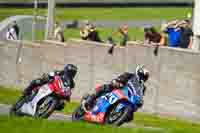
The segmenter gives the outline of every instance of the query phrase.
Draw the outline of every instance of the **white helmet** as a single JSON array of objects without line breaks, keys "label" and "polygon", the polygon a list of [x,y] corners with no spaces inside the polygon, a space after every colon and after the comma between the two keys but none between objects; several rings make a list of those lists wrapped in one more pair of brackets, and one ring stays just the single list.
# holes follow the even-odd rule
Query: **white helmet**
[{"label": "white helmet", "polygon": [[134,73],[138,76],[139,80],[141,80],[145,82],[148,80],[149,76],[149,71],[145,68],[143,67],[145,66],[139,65],[136,67],[136,72]]}]

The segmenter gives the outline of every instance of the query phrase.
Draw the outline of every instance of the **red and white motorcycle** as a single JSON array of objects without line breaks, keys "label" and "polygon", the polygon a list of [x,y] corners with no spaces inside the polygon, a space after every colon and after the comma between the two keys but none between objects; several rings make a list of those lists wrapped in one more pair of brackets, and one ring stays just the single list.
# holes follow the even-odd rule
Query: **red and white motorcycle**
[{"label": "red and white motorcycle", "polygon": [[63,87],[63,83],[59,76],[55,76],[53,81],[42,86],[34,88],[30,96],[26,97],[23,96],[19,98],[19,100],[11,107],[10,111],[10,115],[24,116],[30,116],[42,118],[47,118],[52,114],[54,110],[58,110],[62,104],[59,103],[64,103],[61,101],[67,100],[66,97],[70,98],[71,94],[71,90],[70,88],[64,89],[65,87]]}]

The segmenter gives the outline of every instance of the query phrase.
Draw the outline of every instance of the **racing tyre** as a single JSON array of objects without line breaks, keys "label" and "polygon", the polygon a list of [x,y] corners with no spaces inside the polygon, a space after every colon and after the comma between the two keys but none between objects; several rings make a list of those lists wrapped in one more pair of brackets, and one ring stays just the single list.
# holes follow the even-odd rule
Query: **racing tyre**
[{"label": "racing tyre", "polygon": [[56,97],[48,96],[47,96],[38,103],[35,115],[36,118],[48,118],[53,112],[56,108],[58,103],[59,103],[58,99]]},{"label": "racing tyre", "polygon": [[11,106],[13,107],[11,107],[9,112],[10,116],[22,116],[22,113],[20,113],[20,109],[22,106],[26,101],[26,97],[25,96],[21,96],[14,105]]},{"label": "racing tyre", "polygon": [[76,109],[72,114],[72,121],[78,121],[82,120],[85,113],[81,106],[80,106],[77,108]]},{"label": "racing tyre", "polygon": [[116,125],[114,126],[119,126],[128,121],[132,119],[133,117],[133,111],[131,106],[129,105],[128,105],[123,108],[118,112],[115,111],[117,107],[118,103],[116,106],[112,107],[111,109],[107,114],[105,119],[105,123],[107,124]]}]

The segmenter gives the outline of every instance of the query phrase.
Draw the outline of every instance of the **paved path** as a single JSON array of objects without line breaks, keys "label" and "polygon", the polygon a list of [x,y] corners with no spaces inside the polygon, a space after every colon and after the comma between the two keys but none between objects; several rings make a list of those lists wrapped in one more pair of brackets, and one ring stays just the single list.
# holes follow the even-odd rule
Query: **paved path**
[{"label": "paved path", "polygon": [[[111,21],[107,20],[103,21],[98,20],[100,21],[95,21],[90,23],[93,23],[96,27],[105,28],[118,28],[120,25],[127,24],[129,28],[136,28],[140,27],[141,28],[145,27],[150,26],[160,27],[162,23],[163,23],[167,22],[163,20],[135,20],[123,21],[119,21],[115,20]],[[61,22],[63,26],[68,27],[73,27],[73,22],[71,21],[64,21],[62,22]],[[45,27],[45,23],[41,23],[37,24],[37,29],[44,29]],[[80,28],[81,27],[85,24],[84,23],[83,21],[78,21],[77,26],[78,27]]]}]

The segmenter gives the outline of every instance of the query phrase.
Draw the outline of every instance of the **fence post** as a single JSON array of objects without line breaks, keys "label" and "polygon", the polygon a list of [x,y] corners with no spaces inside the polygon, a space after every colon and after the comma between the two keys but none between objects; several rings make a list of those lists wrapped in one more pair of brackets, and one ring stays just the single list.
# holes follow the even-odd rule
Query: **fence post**
[{"label": "fence post", "polygon": [[194,16],[193,30],[194,32],[194,39],[192,48],[197,51],[199,51],[200,49],[200,0],[195,0]]},{"label": "fence post", "polygon": [[46,40],[52,38],[53,34],[54,26],[54,21],[55,7],[55,0],[48,0],[48,13],[46,27],[45,38]]},{"label": "fence post", "polygon": [[36,30],[37,16],[38,2],[38,0],[35,0],[34,3],[34,16],[32,26],[32,41],[35,41],[36,39]]}]

